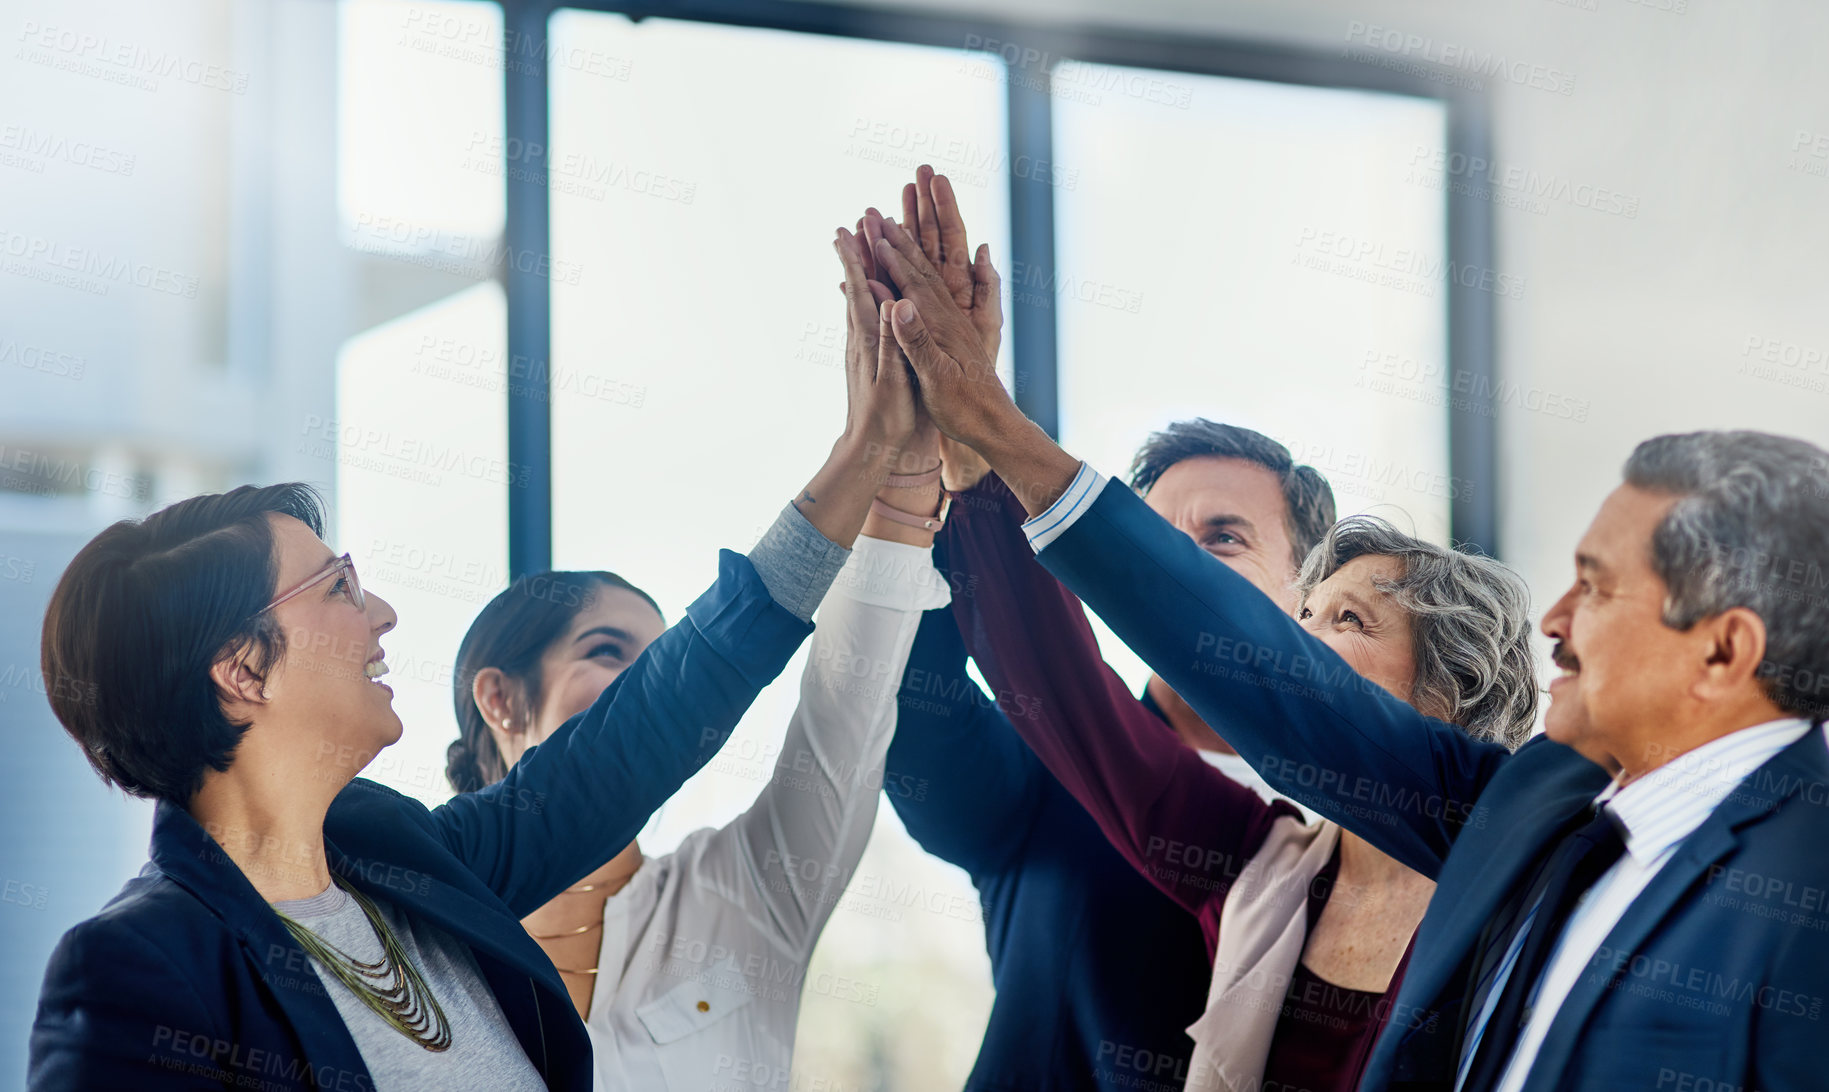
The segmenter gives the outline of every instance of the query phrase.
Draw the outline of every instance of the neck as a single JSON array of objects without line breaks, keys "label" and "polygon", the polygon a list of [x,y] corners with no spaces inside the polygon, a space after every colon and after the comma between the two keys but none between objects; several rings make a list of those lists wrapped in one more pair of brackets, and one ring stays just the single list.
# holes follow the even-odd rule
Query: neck
[{"label": "neck", "polygon": [[267,902],[310,897],[322,893],[331,883],[323,837],[324,823],[334,791],[326,793],[308,777],[263,776],[249,756],[239,756],[228,771],[210,773],[186,808]]},{"label": "neck", "polygon": [[523,923],[536,938],[549,933],[540,943],[552,948],[571,940],[571,930],[600,920],[607,901],[627,886],[645,861],[637,843],[632,843],[615,857],[557,895],[523,919]]},{"label": "neck", "polygon": [[1207,725],[1183,698],[1158,676],[1152,674],[1146,686],[1146,692],[1162,712],[1178,736],[1187,744],[1195,749],[1225,754],[1236,754],[1235,750]]},{"label": "neck", "polygon": [[1741,730],[1793,716],[1767,701],[1746,703],[1728,714],[1672,728],[1667,720],[1660,722],[1650,738],[1634,742],[1608,755],[1613,761],[1600,763],[1613,769],[1615,781],[1623,787],[1701,747]]},{"label": "neck", "polygon": [[1343,828],[1340,837],[1340,858],[1339,881],[1350,886],[1381,885],[1420,875],[1376,848],[1359,836]]}]

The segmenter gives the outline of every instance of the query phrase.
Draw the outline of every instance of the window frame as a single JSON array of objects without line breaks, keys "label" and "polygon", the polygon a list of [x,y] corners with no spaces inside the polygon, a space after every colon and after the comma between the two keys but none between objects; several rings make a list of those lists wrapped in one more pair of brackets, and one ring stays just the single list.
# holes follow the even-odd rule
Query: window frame
[{"label": "window frame", "polygon": [[[1379,92],[1432,100],[1446,107],[1448,155],[1491,160],[1490,114],[1483,96],[1425,76],[1429,64],[1411,61],[1400,71],[1311,50],[1222,37],[1159,34],[1084,24],[1003,21],[786,0],[685,0],[643,3],[618,0],[501,0],[504,17],[505,138],[524,147],[550,148],[549,72],[545,54],[550,16],[565,9],[624,15],[636,21],[651,17],[965,50],[970,42],[1017,46],[1050,63],[1008,85],[1008,161],[1054,162],[1050,64],[1061,59],[1333,89]],[[1491,294],[1449,276],[1446,286],[1448,374],[1467,380],[1468,394],[1447,401],[1449,473],[1469,485],[1450,498],[1452,539],[1497,557],[1500,539],[1496,417],[1495,304]],[[549,368],[529,367],[529,382],[508,385],[508,460],[517,471],[509,490],[509,569],[513,576],[550,568],[552,553],[552,460]],[[1021,306],[1009,313],[1017,404],[1051,435],[1058,435],[1057,333],[1053,308]],[[509,262],[505,271],[509,360],[551,361],[551,287],[538,262]],[[1054,202],[1049,183],[1010,177],[1011,262],[1052,276],[1054,265]],[[543,157],[538,171],[506,172],[506,253],[551,254],[551,204]],[[1444,186],[1448,268],[1493,269],[1492,203]]]}]

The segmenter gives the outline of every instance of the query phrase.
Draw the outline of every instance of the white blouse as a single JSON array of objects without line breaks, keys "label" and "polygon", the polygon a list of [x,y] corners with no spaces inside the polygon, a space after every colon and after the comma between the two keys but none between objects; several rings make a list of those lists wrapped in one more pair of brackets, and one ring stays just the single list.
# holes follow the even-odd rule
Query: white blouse
[{"label": "white blouse", "polygon": [[597,1089],[708,1092],[715,1088],[788,1088],[800,999],[812,950],[864,851],[878,807],[884,760],[896,724],[896,696],[922,613],[950,602],[945,580],[932,565],[930,549],[861,537],[819,610],[800,693],[773,775],[750,809],[723,828],[694,831],[673,853],[647,861],[606,905],[598,975],[586,1024],[594,1045]]}]

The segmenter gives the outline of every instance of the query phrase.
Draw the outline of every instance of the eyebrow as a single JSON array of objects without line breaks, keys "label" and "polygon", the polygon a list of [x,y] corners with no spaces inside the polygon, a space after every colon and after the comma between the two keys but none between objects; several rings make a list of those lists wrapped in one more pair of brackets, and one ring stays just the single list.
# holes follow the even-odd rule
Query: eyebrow
[{"label": "eyebrow", "polygon": [[1352,590],[1343,590],[1336,595],[1336,607],[1343,605],[1356,608],[1363,614],[1374,615],[1378,613],[1373,604],[1365,600]]},{"label": "eyebrow", "polygon": [[1575,559],[1577,569],[1587,568],[1600,573],[1605,573],[1610,571],[1606,565],[1599,559],[1590,554],[1578,552]]},{"label": "eyebrow", "polygon": [[619,628],[611,626],[598,626],[584,632],[574,639],[574,644],[580,643],[594,636],[602,636],[632,644],[635,639],[632,634]]},{"label": "eyebrow", "polygon": [[1203,526],[1210,529],[1223,529],[1236,527],[1251,532],[1255,533],[1255,523],[1242,515],[1223,513],[1210,516],[1201,521]]}]

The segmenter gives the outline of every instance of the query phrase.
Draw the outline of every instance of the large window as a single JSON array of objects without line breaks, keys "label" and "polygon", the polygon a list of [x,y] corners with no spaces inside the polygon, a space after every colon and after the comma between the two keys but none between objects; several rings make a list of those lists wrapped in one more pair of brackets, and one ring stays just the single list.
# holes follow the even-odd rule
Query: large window
[{"label": "large window", "polygon": [[358,328],[337,354],[335,414],[304,421],[299,453],[318,459],[335,486],[333,541],[355,554],[364,582],[396,607],[400,625],[384,639],[403,736],[370,764],[363,774],[434,805],[451,795],[444,774],[446,749],[458,732],[452,706],[453,664],[459,640],[478,612],[508,582],[507,501],[510,487],[528,471],[507,459],[507,391],[522,378],[506,355],[506,300],[497,279],[505,210],[501,9],[492,3],[355,0],[341,4],[338,203],[346,255],[359,286]]},{"label": "large window", "polygon": [[[1172,421],[1200,416],[1255,429],[1284,441],[1297,459],[1318,466],[1334,487],[1341,515],[1369,511],[1434,542],[1447,541],[1451,492],[1446,411],[1438,381],[1447,352],[1446,225],[1441,193],[1414,167],[1419,151],[1444,146],[1447,110],[1435,100],[1156,71],[1124,70],[1069,61],[1055,68],[1056,270],[1051,285],[1038,275],[1013,282],[1017,303],[1054,304],[1058,317],[1061,442],[1109,475],[1122,475],[1145,436]],[[1101,628],[1101,642],[1122,675],[1139,687],[1148,671]],[[1108,88],[1153,88],[1157,94],[1115,94]]]},{"label": "large window", "polygon": [[[953,176],[972,231],[1000,257],[1009,254],[1004,85],[962,68],[959,51],[655,20],[632,24],[620,16],[565,12],[552,19],[550,196],[552,204],[554,559],[557,568],[611,568],[650,592],[674,621],[714,577],[717,548],[746,549],[821,464],[844,422],[843,311],[830,235],[870,203],[898,217],[900,189],[921,161]],[[970,1068],[990,1002],[989,976],[975,896],[964,874],[918,851],[884,802],[875,837],[809,968],[796,1060],[801,1087],[959,1087]],[[688,831],[734,819],[770,777],[796,697],[804,650],[755,704],[717,760],[681,790],[641,835],[646,852],[666,852]]]},{"label": "large window", "polygon": [[[928,28],[927,45],[563,9],[541,29],[488,3],[348,2],[339,198],[345,238],[369,271],[374,319],[340,354],[336,430],[338,531],[406,621],[389,643],[407,737],[368,773],[432,802],[444,797],[443,750],[452,735],[449,663],[462,630],[507,577],[508,496],[551,480],[551,566],[615,570],[652,594],[673,622],[713,578],[717,548],[747,549],[822,461],[844,418],[843,319],[830,233],[871,204],[898,214],[900,187],[924,161],[952,177],[976,240],[989,243],[1006,285],[1005,376],[1020,353],[1030,405],[1057,406],[1062,441],[1107,473],[1122,474],[1141,439],[1171,420],[1200,415],[1265,430],[1329,474],[1345,512],[1373,511],[1437,541],[1447,538],[1456,479],[1439,382],[1449,350],[1448,215],[1431,156],[1448,145],[1449,107],[1430,97],[1089,64],[1058,48],[1013,49],[992,34]],[[793,1087],[958,1088],[972,1065],[993,994],[976,896],[965,874],[919,851],[885,801],[870,846],[807,971]],[[772,774],[805,652],[760,697],[719,756],[650,820],[640,839],[650,855],[743,812]],[[526,73],[545,64],[544,133],[528,125]],[[1139,686],[1143,665],[1101,630],[1108,658]],[[511,447],[512,433],[550,419],[550,449]],[[545,565],[544,544],[515,564]]]}]

